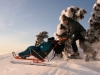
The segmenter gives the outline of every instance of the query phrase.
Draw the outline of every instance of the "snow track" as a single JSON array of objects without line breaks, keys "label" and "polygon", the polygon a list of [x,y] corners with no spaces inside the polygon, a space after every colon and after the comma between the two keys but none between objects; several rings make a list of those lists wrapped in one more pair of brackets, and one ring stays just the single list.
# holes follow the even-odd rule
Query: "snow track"
[{"label": "snow track", "polygon": [[72,59],[68,61],[64,61],[61,59],[62,60],[55,59],[50,62],[54,62],[58,64],[58,65],[59,66],[55,67],[42,66],[30,65],[14,64],[11,63],[11,61],[14,61],[21,62],[19,61],[24,62],[30,62],[32,61],[21,60],[17,60],[13,58],[12,54],[4,54],[6,55],[1,55],[0,58],[0,75],[100,75],[100,62],[98,61],[94,61],[86,62],[82,59],[83,60],[77,59],[79,60],[75,59]]}]

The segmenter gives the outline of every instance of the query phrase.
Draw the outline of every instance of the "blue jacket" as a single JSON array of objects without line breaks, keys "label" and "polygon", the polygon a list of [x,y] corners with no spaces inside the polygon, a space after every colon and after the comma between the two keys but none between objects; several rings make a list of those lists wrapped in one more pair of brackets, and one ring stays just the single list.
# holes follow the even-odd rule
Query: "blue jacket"
[{"label": "blue jacket", "polygon": [[50,50],[51,44],[50,42],[43,42],[43,43],[37,46],[29,46],[26,50],[19,53],[18,55],[21,56],[30,54],[30,50],[33,49],[38,51],[39,50],[43,52],[47,51],[49,48]]},{"label": "blue jacket", "polygon": [[51,44],[50,42],[43,42],[43,43],[37,46],[36,46],[40,51],[44,52],[48,50],[49,48],[50,50]]}]

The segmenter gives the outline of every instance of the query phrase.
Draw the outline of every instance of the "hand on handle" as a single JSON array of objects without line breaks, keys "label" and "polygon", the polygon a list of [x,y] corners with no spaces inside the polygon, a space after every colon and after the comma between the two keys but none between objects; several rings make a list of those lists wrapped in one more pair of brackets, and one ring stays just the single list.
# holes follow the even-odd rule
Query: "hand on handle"
[{"label": "hand on handle", "polygon": [[59,43],[65,41],[69,39],[67,38],[60,38],[59,41]]}]

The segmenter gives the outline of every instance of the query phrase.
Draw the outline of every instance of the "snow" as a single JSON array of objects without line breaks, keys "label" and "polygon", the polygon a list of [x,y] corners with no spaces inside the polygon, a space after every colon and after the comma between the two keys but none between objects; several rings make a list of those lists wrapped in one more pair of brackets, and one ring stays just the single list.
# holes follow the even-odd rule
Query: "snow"
[{"label": "snow", "polygon": [[[11,53],[3,55],[0,55],[0,75],[100,75],[100,61],[95,61],[85,62],[84,59],[73,59],[66,61],[65,61],[62,59],[55,58],[50,62],[58,65],[57,67],[40,66],[31,65],[17,64],[12,64],[11,61],[22,62],[31,62],[32,64],[32,61],[22,60],[18,60],[14,59]],[[50,58],[50,55],[49,56]]]}]

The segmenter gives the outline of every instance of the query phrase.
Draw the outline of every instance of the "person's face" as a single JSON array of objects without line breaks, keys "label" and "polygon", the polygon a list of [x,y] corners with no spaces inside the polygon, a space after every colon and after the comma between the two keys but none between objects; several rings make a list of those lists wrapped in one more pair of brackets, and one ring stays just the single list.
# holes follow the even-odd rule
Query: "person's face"
[{"label": "person's face", "polygon": [[68,20],[63,20],[63,24],[66,25],[68,22]]}]

